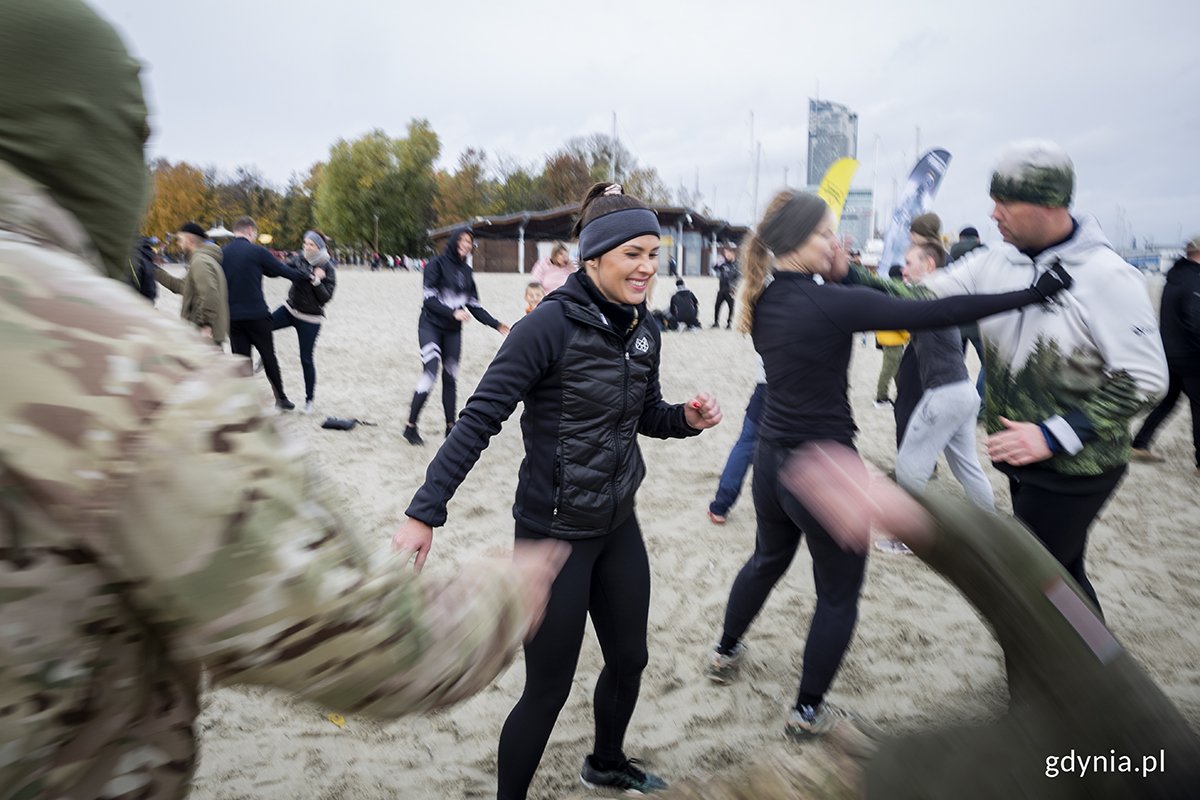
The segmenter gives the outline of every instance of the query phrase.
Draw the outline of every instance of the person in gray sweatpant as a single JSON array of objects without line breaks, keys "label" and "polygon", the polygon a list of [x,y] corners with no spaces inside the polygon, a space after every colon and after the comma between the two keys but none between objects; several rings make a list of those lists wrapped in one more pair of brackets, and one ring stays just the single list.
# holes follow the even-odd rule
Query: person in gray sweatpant
[{"label": "person in gray sweatpant", "polygon": [[[955,327],[915,333],[904,360],[915,360],[915,365],[902,365],[898,393],[921,393],[919,400],[906,420],[899,417],[907,404],[897,397],[897,427],[902,433],[896,463],[896,478],[901,487],[911,492],[921,492],[930,478],[940,453],[944,452],[951,470],[962,485],[970,502],[986,510],[994,510],[994,493],[978,459],[975,431],[980,399],[964,364],[959,332]],[[906,281],[915,284],[941,266],[944,254],[940,248],[916,243],[907,254],[903,273]]]}]

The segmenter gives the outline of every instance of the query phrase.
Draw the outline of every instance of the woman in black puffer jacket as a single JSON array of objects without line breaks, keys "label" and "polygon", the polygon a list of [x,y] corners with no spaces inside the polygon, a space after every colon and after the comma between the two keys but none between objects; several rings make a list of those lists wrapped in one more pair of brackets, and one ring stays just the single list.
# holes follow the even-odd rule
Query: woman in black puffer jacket
[{"label": "woman in black puffer jacket", "polygon": [[420,569],[432,543],[432,528],[446,523],[446,505],[491,438],[520,401],[525,403],[521,423],[525,449],[514,508],[517,540],[554,539],[570,543],[570,555],[554,583],[542,626],[525,646],[525,690],[501,731],[498,755],[499,799],[524,799],[558,715],[569,694],[589,615],[606,660],[595,691],[596,741],[580,772],[584,783],[643,793],[666,786],[660,778],[641,769],[623,753],[624,735],[637,701],[641,674],[647,662],[647,624],[650,589],[648,557],[635,512],[635,494],[646,471],[637,443],[638,434],[673,439],[695,435],[720,421],[720,409],[713,397],[702,393],[683,406],[665,403],[659,389],[660,330],[647,313],[645,291],[658,268],[659,228],[655,214],[614,184],[600,183],[587,194],[577,226],[582,267],[513,327],[429,468],[425,482],[406,511],[408,519],[393,540],[398,551],[415,552]]},{"label": "woman in black puffer jacket", "polygon": [[314,357],[315,344],[325,317],[324,307],[332,298],[336,285],[336,274],[324,238],[311,229],[304,234],[302,257],[292,260],[291,265],[303,273],[306,279],[294,281],[284,304],[272,313],[272,330],[288,327],[295,328],[298,336],[300,359],[305,382],[306,394],[304,413],[312,413],[316,380]]}]

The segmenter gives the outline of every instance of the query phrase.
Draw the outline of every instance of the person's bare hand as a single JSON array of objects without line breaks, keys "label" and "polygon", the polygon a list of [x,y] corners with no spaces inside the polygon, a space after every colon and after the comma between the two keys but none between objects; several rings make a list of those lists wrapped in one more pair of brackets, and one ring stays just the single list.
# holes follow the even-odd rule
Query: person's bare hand
[{"label": "person's bare hand", "polygon": [[313,274],[318,282],[322,281],[326,277],[326,273],[324,269],[319,267],[314,270]]},{"label": "person's bare hand", "polygon": [[393,552],[406,554],[405,564],[409,558],[415,556],[414,570],[419,573],[423,567],[432,545],[433,531],[432,527],[409,516],[393,536]]},{"label": "person's bare hand", "polygon": [[526,642],[532,639],[542,621],[553,583],[570,553],[570,546],[563,541],[550,539],[540,540],[518,539],[514,545],[513,563],[524,591],[527,612],[531,615],[525,637]]},{"label": "person's bare hand", "polygon": [[207,325],[200,328],[200,332],[203,337],[211,339],[212,337],[212,327]]},{"label": "person's bare hand", "polygon": [[502,323],[495,329],[503,336],[507,336],[510,331],[510,326],[506,324]]},{"label": "person's bare hand", "polygon": [[866,552],[870,544],[873,525],[915,549],[924,549],[930,541],[932,524],[926,512],[913,498],[889,480],[872,472],[852,449],[835,443],[822,442],[804,446],[785,464],[780,474],[781,481],[810,511],[843,548],[855,552]]},{"label": "person's bare hand", "polygon": [[1005,429],[989,436],[987,442],[988,457],[993,461],[1021,466],[1046,460],[1053,455],[1039,425],[1031,422],[1016,422],[1000,417],[1000,422],[1004,425]]},{"label": "person's bare hand", "polygon": [[719,424],[723,417],[722,411],[716,399],[710,394],[706,392],[698,395],[687,402],[684,407],[685,419],[688,425],[694,429],[701,430],[707,429]]},{"label": "person's bare hand", "polygon": [[468,322],[473,316],[464,308],[460,308],[453,311],[453,317],[460,322]]}]

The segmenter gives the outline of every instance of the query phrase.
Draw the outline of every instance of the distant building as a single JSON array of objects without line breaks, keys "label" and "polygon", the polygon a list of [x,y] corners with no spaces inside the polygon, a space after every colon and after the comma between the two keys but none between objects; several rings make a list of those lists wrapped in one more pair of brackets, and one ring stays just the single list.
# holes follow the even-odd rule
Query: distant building
[{"label": "distant building", "polygon": [[812,186],[817,186],[832,163],[843,157],[857,158],[858,115],[843,105],[827,101],[809,99],[809,121],[807,183]]},{"label": "distant building", "polygon": [[[850,247],[862,250],[873,236],[872,211],[872,193],[871,189],[851,188],[848,193],[838,227],[839,238]],[[814,194],[818,193],[819,185],[805,186],[805,191]]]}]

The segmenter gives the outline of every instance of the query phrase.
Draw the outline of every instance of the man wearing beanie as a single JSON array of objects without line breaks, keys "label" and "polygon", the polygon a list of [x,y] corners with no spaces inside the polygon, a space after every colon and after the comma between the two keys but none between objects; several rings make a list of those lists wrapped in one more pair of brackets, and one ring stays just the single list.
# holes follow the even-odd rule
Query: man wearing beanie
[{"label": "man wearing beanie", "polygon": [[[984,351],[977,321],[959,326],[962,342],[963,353],[965,355],[968,342],[974,348],[981,366],[976,381],[976,389],[981,399],[985,397],[986,371],[983,367]],[[986,247],[981,241],[977,229],[971,225],[960,230],[958,241],[950,247],[948,263],[950,266],[971,252]],[[978,418],[982,419],[984,410],[981,405]]]},{"label": "man wearing beanie", "polygon": [[524,566],[475,565],[438,586],[393,565],[371,570],[369,556],[307,452],[263,412],[247,361],[219,353],[187,326],[156,311],[126,285],[127,258],[145,203],[147,179],[143,150],[148,130],[138,65],[112,27],[79,0],[5,0],[0,5],[0,363],[9,379],[0,384],[0,658],[0,797],[174,800],[187,796],[197,757],[201,675],[213,687],[243,682],[295,692],[326,707],[392,717],[447,705],[488,686],[527,636],[556,572],[543,554]]},{"label": "man wearing beanie", "polygon": [[669,330],[681,329],[686,330],[694,330],[702,327],[698,316],[699,308],[698,300],[694,293],[687,288],[683,279],[679,278],[675,281],[676,289],[670,301]]},{"label": "man wearing beanie", "polygon": [[1014,515],[1025,523],[1067,570],[1094,603],[1099,604],[1084,567],[1088,528],[1124,476],[1130,455],[1130,420],[1162,395],[1167,385],[1166,365],[1155,317],[1141,274],[1116,254],[1093,217],[1074,217],[1069,210],[1075,179],[1073,164],[1065,152],[1053,142],[1031,141],[1010,145],[996,167],[989,189],[995,205],[992,215],[1005,241],[929,278],[922,285],[938,295],[997,292],[1024,286],[1057,263],[1067,270],[1075,283],[1051,302],[993,316],[979,322],[985,347],[987,448],[994,465],[1009,477]]},{"label": "man wearing beanie", "polygon": [[210,338],[219,345],[225,341],[229,329],[227,287],[225,277],[221,267],[222,255],[220,248],[209,240],[204,229],[195,222],[188,222],[181,226],[176,240],[187,257],[188,267],[184,278],[176,277],[160,266],[155,266],[155,279],[169,290],[182,296],[180,317],[199,328],[202,334]]},{"label": "man wearing beanie", "polygon": [[1200,235],[1196,235],[1185,246],[1185,256],[1177,260],[1167,274],[1160,309],[1161,335],[1168,365],[1169,383],[1167,392],[1161,403],[1148,416],[1133,440],[1133,459],[1142,462],[1163,462],[1163,458],[1150,450],[1150,444],[1157,429],[1173,410],[1181,394],[1187,394],[1191,409],[1193,441],[1196,474],[1200,477]]}]

